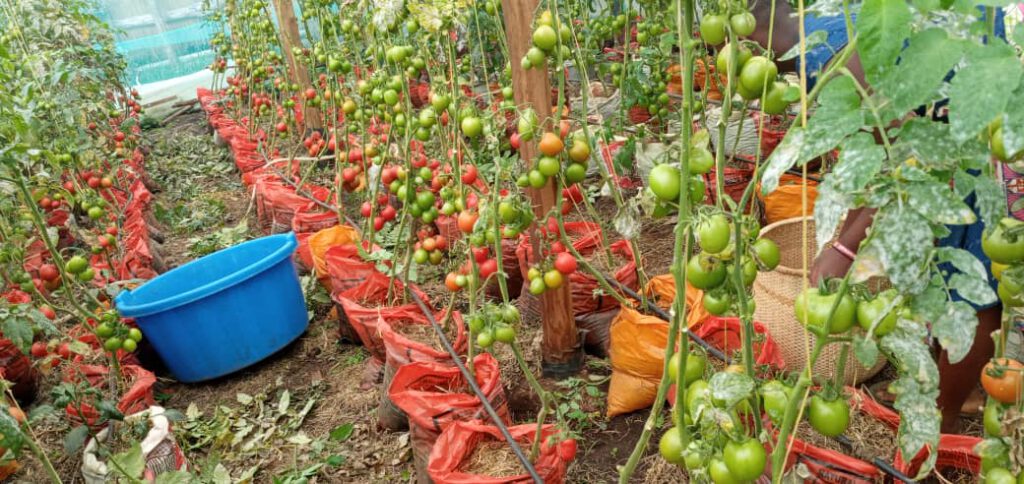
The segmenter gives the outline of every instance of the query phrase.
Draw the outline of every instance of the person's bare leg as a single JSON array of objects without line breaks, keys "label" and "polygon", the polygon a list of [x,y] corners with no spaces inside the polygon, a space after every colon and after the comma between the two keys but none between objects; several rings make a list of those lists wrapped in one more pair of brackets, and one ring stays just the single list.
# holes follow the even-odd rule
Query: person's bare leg
[{"label": "person's bare leg", "polygon": [[938,405],[942,412],[942,422],[941,429],[943,433],[958,433],[961,408],[976,387],[983,368],[992,357],[994,352],[994,343],[990,334],[1000,328],[1001,314],[1001,305],[977,312],[979,322],[973,344],[969,353],[964,359],[955,364],[950,364],[944,350],[940,356],[938,367],[940,377]]}]

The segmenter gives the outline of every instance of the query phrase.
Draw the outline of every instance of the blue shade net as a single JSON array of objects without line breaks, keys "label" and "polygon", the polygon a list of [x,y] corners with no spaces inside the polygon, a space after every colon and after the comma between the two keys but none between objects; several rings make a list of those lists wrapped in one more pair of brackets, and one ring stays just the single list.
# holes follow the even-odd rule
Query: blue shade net
[{"label": "blue shade net", "polygon": [[[117,49],[125,58],[128,64],[127,79],[130,85],[151,83],[188,75],[201,71],[211,64],[215,56],[209,42],[220,27],[204,18],[203,0],[101,0],[97,14],[114,29],[117,41]],[[215,4],[217,0],[209,0]]]}]

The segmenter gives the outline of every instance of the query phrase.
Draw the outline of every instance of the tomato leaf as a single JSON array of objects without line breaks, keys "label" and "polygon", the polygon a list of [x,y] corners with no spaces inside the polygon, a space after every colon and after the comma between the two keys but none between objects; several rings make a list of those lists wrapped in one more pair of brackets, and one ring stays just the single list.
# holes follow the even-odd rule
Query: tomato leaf
[{"label": "tomato leaf", "polygon": [[906,156],[915,156],[920,163],[921,167],[927,170],[953,170],[956,166],[956,158],[949,155],[957,152],[958,145],[952,139],[949,133],[949,125],[924,118],[912,118],[902,125],[899,132],[899,138],[894,148],[909,152]]},{"label": "tomato leaf", "polygon": [[[916,379],[906,373],[902,373],[900,377],[890,385],[890,390],[897,396],[893,407],[900,412],[900,420],[898,440],[902,454],[916,456],[926,445],[933,449],[937,449],[940,435],[941,414],[936,405],[938,390],[934,387],[936,380],[929,384],[923,385]],[[927,460],[922,465],[919,474],[927,474],[933,466],[938,453],[929,451]]]},{"label": "tomato leaf", "polygon": [[139,442],[134,442],[130,449],[112,456],[111,459],[115,465],[111,466],[112,470],[117,472],[131,479],[136,479],[140,477],[145,467],[145,462]]},{"label": "tomato leaf", "polygon": [[23,317],[13,315],[4,319],[0,325],[0,330],[5,338],[9,339],[22,353],[27,355],[30,351],[33,337],[31,321]]},{"label": "tomato leaf", "polygon": [[853,352],[858,361],[864,366],[870,368],[878,361],[879,350],[877,344],[873,338],[867,338],[860,334],[856,334],[853,340]]},{"label": "tomato leaf", "polygon": [[[987,124],[1004,111],[1012,93],[1020,83],[1022,68],[1013,48],[1002,42],[994,42],[986,45],[971,45],[966,52],[964,68],[959,69],[951,82],[949,93],[949,115],[951,131],[954,140],[962,143],[976,136]],[[982,90],[978,86],[985,86]]]},{"label": "tomato leaf", "polygon": [[900,319],[896,330],[884,336],[880,341],[880,348],[888,354],[903,374],[913,376],[919,383],[936,386],[939,378],[937,366],[931,354],[930,347],[925,343],[926,331],[923,325],[908,320]]},{"label": "tomato leaf", "polygon": [[974,212],[966,204],[962,198],[956,195],[952,189],[946,184],[935,181],[909,183],[906,188],[909,196],[909,205],[924,217],[931,221],[949,225],[967,225],[973,223],[976,219]]},{"label": "tomato leaf", "polygon": [[750,397],[755,387],[754,381],[750,376],[740,373],[724,372],[720,372],[713,375],[709,383],[712,398],[717,402],[724,402],[724,407],[729,408]]},{"label": "tomato leaf", "polygon": [[928,252],[932,249],[933,241],[932,231],[926,219],[906,207],[888,206],[879,209],[874,220],[873,227],[899,228],[895,230],[877,230],[862,249],[858,259],[866,258],[862,263],[859,259],[858,264],[868,264],[872,259],[880,263],[894,286],[901,291],[915,294],[923,290],[928,280],[922,277],[927,259]]},{"label": "tomato leaf", "polygon": [[195,481],[192,475],[185,471],[175,470],[177,471],[164,472],[157,475],[155,482],[157,484],[189,484]]},{"label": "tomato leaf", "polygon": [[17,455],[25,443],[26,437],[22,431],[19,423],[9,412],[5,407],[0,413],[0,435],[2,438],[3,446],[13,452]]},{"label": "tomato leaf", "polygon": [[1002,184],[993,176],[977,176],[975,180],[974,192],[976,197],[975,206],[982,219],[986,226],[990,227],[994,226],[1007,213],[1006,198],[1004,193]]},{"label": "tomato leaf", "polygon": [[73,429],[65,436],[64,443],[64,448],[65,454],[74,454],[80,451],[89,435],[89,429],[84,425],[79,425]]},{"label": "tomato leaf", "polygon": [[960,361],[965,357],[972,346],[978,321],[975,310],[968,303],[961,301],[946,303],[944,313],[932,324],[932,334],[946,351],[950,362],[954,364]]},{"label": "tomato leaf", "polygon": [[[828,41],[828,32],[824,30],[817,30],[805,36],[805,50],[810,51],[815,48],[822,45],[829,46]],[[777,61],[782,62],[795,59],[800,55],[800,44],[796,43],[790,49],[777,59]]]},{"label": "tomato leaf", "polygon": [[837,228],[849,209],[852,203],[851,197],[835,187],[835,176],[827,176],[818,188],[818,192],[815,200],[814,211],[815,232],[818,251],[821,251],[825,244],[832,240]]},{"label": "tomato leaf", "polygon": [[349,439],[354,431],[354,425],[351,423],[347,423],[332,429],[329,435],[331,439],[336,441],[343,442]]},{"label": "tomato leaf", "polygon": [[867,81],[873,85],[892,68],[904,45],[905,39],[909,36],[912,18],[908,3],[904,0],[864,0],[856,20],[856,28],[859,38],[857,49]]},{"label": "tomato leaf", "polygon": [[[1024,150],[1024,103],[1017,102],[1007,103],[1003,125],[1001,130],[1004,147],[1007,154],[1012,154]],[[1015,89],[1010,98],[1015,100],[1024,99],[1024,78],[1022,81]],[[1024,30],[1019,29],[1022,33]]]},{"label": "tomato leaf", "polygon": [[808,122],[806,127],[794,126],[767,160],[762,182],[762,190],[764,194],[769,194],[777,188],[779,179],[784,172],[797,164],[801,165],[828,152],[848,136],[860,130],[864,123],[860,97],[853,82],[848,76],[832,79],[823,89],[820,96],[820,105]]},{"label": "tomato leaf", "polygon": [[915,34],[910,38],[909,45],[900,55],[900,62],[887,71],[877,85],[878,92],[892,101],[887,107],[886,120],[894,119],[913,109],[940,98],[939,90],[945,77],[962,57],[966,46],[965,42],[948,38],[947,33],[939,28],[931,28]]},{"label": "tomato leaf", "polygon": [[988,283],[988,274],[980,260],[968,251],[959,248],[941,247],[937,252],[940,262],[950,262],[958,272],[953,274],[949,280],[949,284],[961,297],[978,305],[987,305],[996,301],[996,294]]}]

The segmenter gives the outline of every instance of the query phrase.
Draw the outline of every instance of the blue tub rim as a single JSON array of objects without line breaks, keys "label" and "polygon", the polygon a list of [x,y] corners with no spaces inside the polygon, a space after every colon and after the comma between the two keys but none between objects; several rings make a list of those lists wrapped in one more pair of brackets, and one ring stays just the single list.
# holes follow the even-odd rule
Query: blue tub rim
[{"label": "blue tub rim", "polygon": [[[168,298],[141,304],[132,304],[124,299],[131,297],[134,290],[124,291],[116,296],[114,301],[117,309],[124,317],[142,317],[175,309],[194,302],[202,298],[211,296],[248,280],[290,257],[298,245],[297,239],[293,231],[283,234],[272,235],[250,240],[189,262],[160,275],[159,277],[173,273],[190,265],[198,263],[204,258],[248,244],[267,239],[283,239],[284,243],[277,249],[257,261],[255,261],[244,268],[202,285]],[[145,283],[137,289],[144,287]]]}]

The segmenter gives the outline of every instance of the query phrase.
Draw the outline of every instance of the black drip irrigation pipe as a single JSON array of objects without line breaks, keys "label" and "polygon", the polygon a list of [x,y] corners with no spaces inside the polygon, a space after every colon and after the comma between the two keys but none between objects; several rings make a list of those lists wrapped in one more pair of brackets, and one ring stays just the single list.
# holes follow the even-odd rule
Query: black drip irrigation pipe
[{"label": "black drip irrigation pipe", "polygon": [[[613,277],[609,277],[600,272],[600,276],[614,284],[629,297],[639,301],[645,301],[647,308],[653,312],[658,318],[668,322],[672,318],[670,314],[641,296],[631,289],[623,284]],[[700,337],[690,331],[685,332],[691,340],[700,346],[709,353],[728,364],[732,363],[730,358],[722,352],[708,343]]]},{"label": "black drip irrigation pipe", "polygon": [[[877,457],[872,457],[869,462],[877,468],[894,478],[905,483],[911,484],[917,482],[912,478],[907,476],[898,470],[892,465],[884,461]],[[844,435],[840,435],[833,438],[842,445],[852,450],[853,448],[853,443]]]},{"label": "black drip irrigation pipe", "polygon": [[[481,402],[485,410],[495,425],[500,431],[516,456],[533,480],[539,484],[543,484],[543,480],[511,434],[491,404],[487,397],[477,384],[476,380],[463,363],[460,356],[455,350],[449,341],[430,310],[414,291],[407,291],[429,322],[445,349],[452,357],[453,361],[466,380],[473,392]],[[542,435],[536,435],[534,439],[540,439]]]}]

